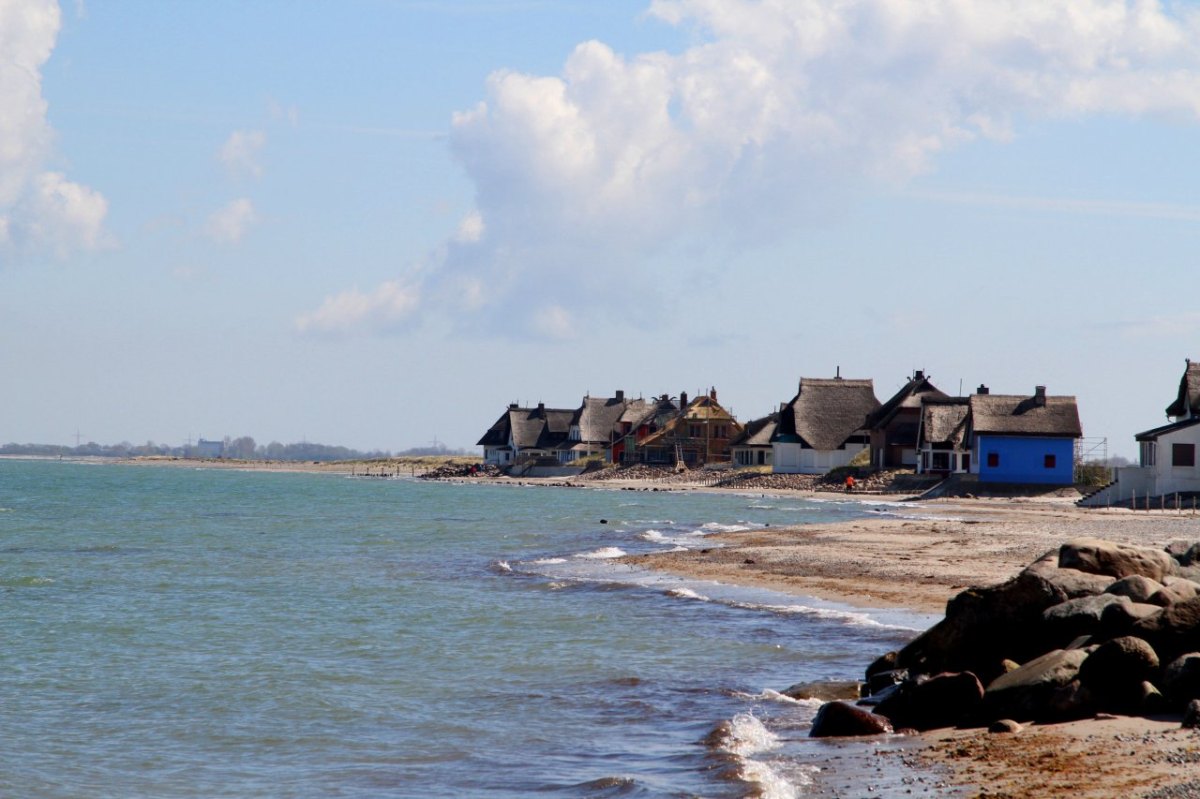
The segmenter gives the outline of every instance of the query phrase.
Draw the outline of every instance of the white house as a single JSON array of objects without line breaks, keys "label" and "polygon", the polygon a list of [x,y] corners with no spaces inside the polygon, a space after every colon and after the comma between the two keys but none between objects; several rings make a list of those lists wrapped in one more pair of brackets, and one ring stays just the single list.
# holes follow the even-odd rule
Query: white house
[{"label": "white house", "polygon": [[874,393],[872,379],[844,379],[839,376],[832,379],[801,378],[797,395],[781,409],[775,433],[771,436],[773,471],[777,473],[823,474],[835,468],[847,465],[853,457],[869,446],[870,437],[866,425],[867,416],[881,406]]},{"label": "white house", "polygon": [[1140,462],[1138,466],[1119,468],[1116,473],[1116,481],[1104,489],[1082,500],[1080,505],[1091,506],[1122,505],[1151,498],[1160,498],[1200,492],[1200,470],[1197,459],[1197,450],[1200,443],[1200,363],[1193,363],[1188,359],[1175,401],[1166,408],[1166,414],[1172,421],[1168,424],[1139,433],[1135,437],[1139,445]]}]

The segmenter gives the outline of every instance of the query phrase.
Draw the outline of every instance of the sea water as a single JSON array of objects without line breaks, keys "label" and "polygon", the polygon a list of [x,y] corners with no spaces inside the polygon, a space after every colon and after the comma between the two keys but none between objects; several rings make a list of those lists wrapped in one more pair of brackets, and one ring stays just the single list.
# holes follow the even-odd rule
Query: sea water
[{"label": "sea water", "polygon": [[865,612],[830,603],[646,572],[616,560],[620,555],[710,545],[711,532],[844,520],[897,510],[891,506],[731,494],[595,490],[354,478],[328,475],[0,460],[0,795],[19,797],[556,797],[803,796],[816,768],[806,736],[817,703],[790,700],[778,692],[797,681],[858,677],[869,660],[911,638],[930,618],[901,612]]}]

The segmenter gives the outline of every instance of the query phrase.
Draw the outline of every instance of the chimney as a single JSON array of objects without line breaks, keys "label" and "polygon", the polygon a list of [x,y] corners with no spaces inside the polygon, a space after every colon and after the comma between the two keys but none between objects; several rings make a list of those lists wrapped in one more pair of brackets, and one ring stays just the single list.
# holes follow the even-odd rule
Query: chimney
[{"label": "chimney", "polygon": [[978,394],[983,395],[987,395],[990,393],[988,387],[981,383],[976,392]]},{"label": "chimney", "polygon": [[715,402],[717,399],[717,392],[715,387],[710,388],[709,396],[711,400]]},{"label": "chimney", "polygon": [[539,417],[545,417],[545,406],[543,402],[539,402],[536,409],[536,415]]},{"label": "chimney", "polygon": [[617,402],[624,402],[624,390],[616,390],[615,394],[615,398]]},{"label": "chimney", "polygon": [[913,378],[915,381],[919,381],[924,380],[925,376],[923,370],[916,370],[914,373]]},{"label": "chimney", "polygon": [[1045,406],[1046,402],[1046,386],[1035,386],[1034,400],[1036,405],[1040,407]]},{"label": "chimney", "polygon": [[679,401],[681,409],[686,407],[688,403],[688,396],[686,392],[681,392],[679,396]]},{"label": "chimney", "polygon": [[836,368],[835,379],[840,380],[842,379],[840,373],[840,366],[839,364]]},{"label": "chimney", "polygon": [[515,410],[519,408],[519,404],[515,402],[511,402],[508,406],[510,410]]}]

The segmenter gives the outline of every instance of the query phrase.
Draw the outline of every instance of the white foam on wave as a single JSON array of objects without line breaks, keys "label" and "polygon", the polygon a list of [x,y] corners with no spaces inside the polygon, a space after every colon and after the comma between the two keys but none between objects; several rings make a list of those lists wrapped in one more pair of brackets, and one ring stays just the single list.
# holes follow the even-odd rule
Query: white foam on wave
[{"label": "white foam on wave", "polygon": [[856,611],[814,607],[803,605],[780,605],[737,602],[732,602],[731,606],[752,610],[766,611],[786,615],[800,615],[819,619],[837,621],[848,625],[880,629],[919,632],[917,628],[880,622],[867,613]]},{"label": "white foam on wave", "polygon": [[745,757],[777,749],[782,745],[779,737],[768,729],[753,713],[746,712],[737,714],[724,726],[722,739],[719,745],[720,749],[730,754]]},{"label": "white foam on wave", "polygon": [[511,565],[507,561],[503,560],[498,560],[493,563],[493,568],[501,572],[513,572]]},{"label": "white foam on wave", "polygon": [[[801,789],[786,778],[767,763],[751,759],[744,759],[739,772],[739,777],[745,782],[757,787],[755,795],[763,799],[796,799],[802,795]],[[806,779],[804,784],[812,784],[812,779],[805,774]]]},{"label": "white foam on wave", "polygon": [[807,707],[812,709],[814,713],[824,704],[822,700],[814,699],[797,699],[767,687],[759,694],[750,694],[742,692],[733,692],[736,698],[752,701],[765,702],[773,702],[781,704]]},{"label": "white foam on wave", "polygon": [[565,563],[568,561],[564,558],[558,557],[547,558],[537,559],[529,562],[532,565],[553,565]]},{"label": "white foam on wave", "polygon": [[611,546],[577,554],[573,557],[584,559],[612,559],[622,557],[627,554],[622,548]]},{"label": "white foam on wave", "polygon": [[701,601],[711,601],[709,597],[703,595],[691,589],[684,587],[676,587],[667,590],[664,592],[667,596],[677,598],[691,599]]},{"label": "white foam on wave", "polygon": [[702,525],[699,531],[701,531],[707,534],[726,532],[739,532],[749,530],[759,526],[754,524],[743,522],[732,524],[722,524],[715,522],[709,522]]}]

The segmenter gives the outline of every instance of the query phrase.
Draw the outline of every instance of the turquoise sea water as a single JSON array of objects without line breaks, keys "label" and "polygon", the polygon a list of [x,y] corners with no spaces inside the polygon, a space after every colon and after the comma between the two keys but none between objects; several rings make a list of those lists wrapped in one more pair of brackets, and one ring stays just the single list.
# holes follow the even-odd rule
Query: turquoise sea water
[{"label": "turquoise sea water", "polygon": [[861,613],[830,604],[650,574],[616,564],[612,555],[706,544],[711,531],[851,518],[896,508],[735,495],[606,491],[434,483],[332,476],[0,460],[0,795],[51,797],[801,796],[812,772],[806,732],[816,706],[786,700],[775,692],[801,680],[857,677],[871,658],[907,640],[928,618],[902,613]]}]

